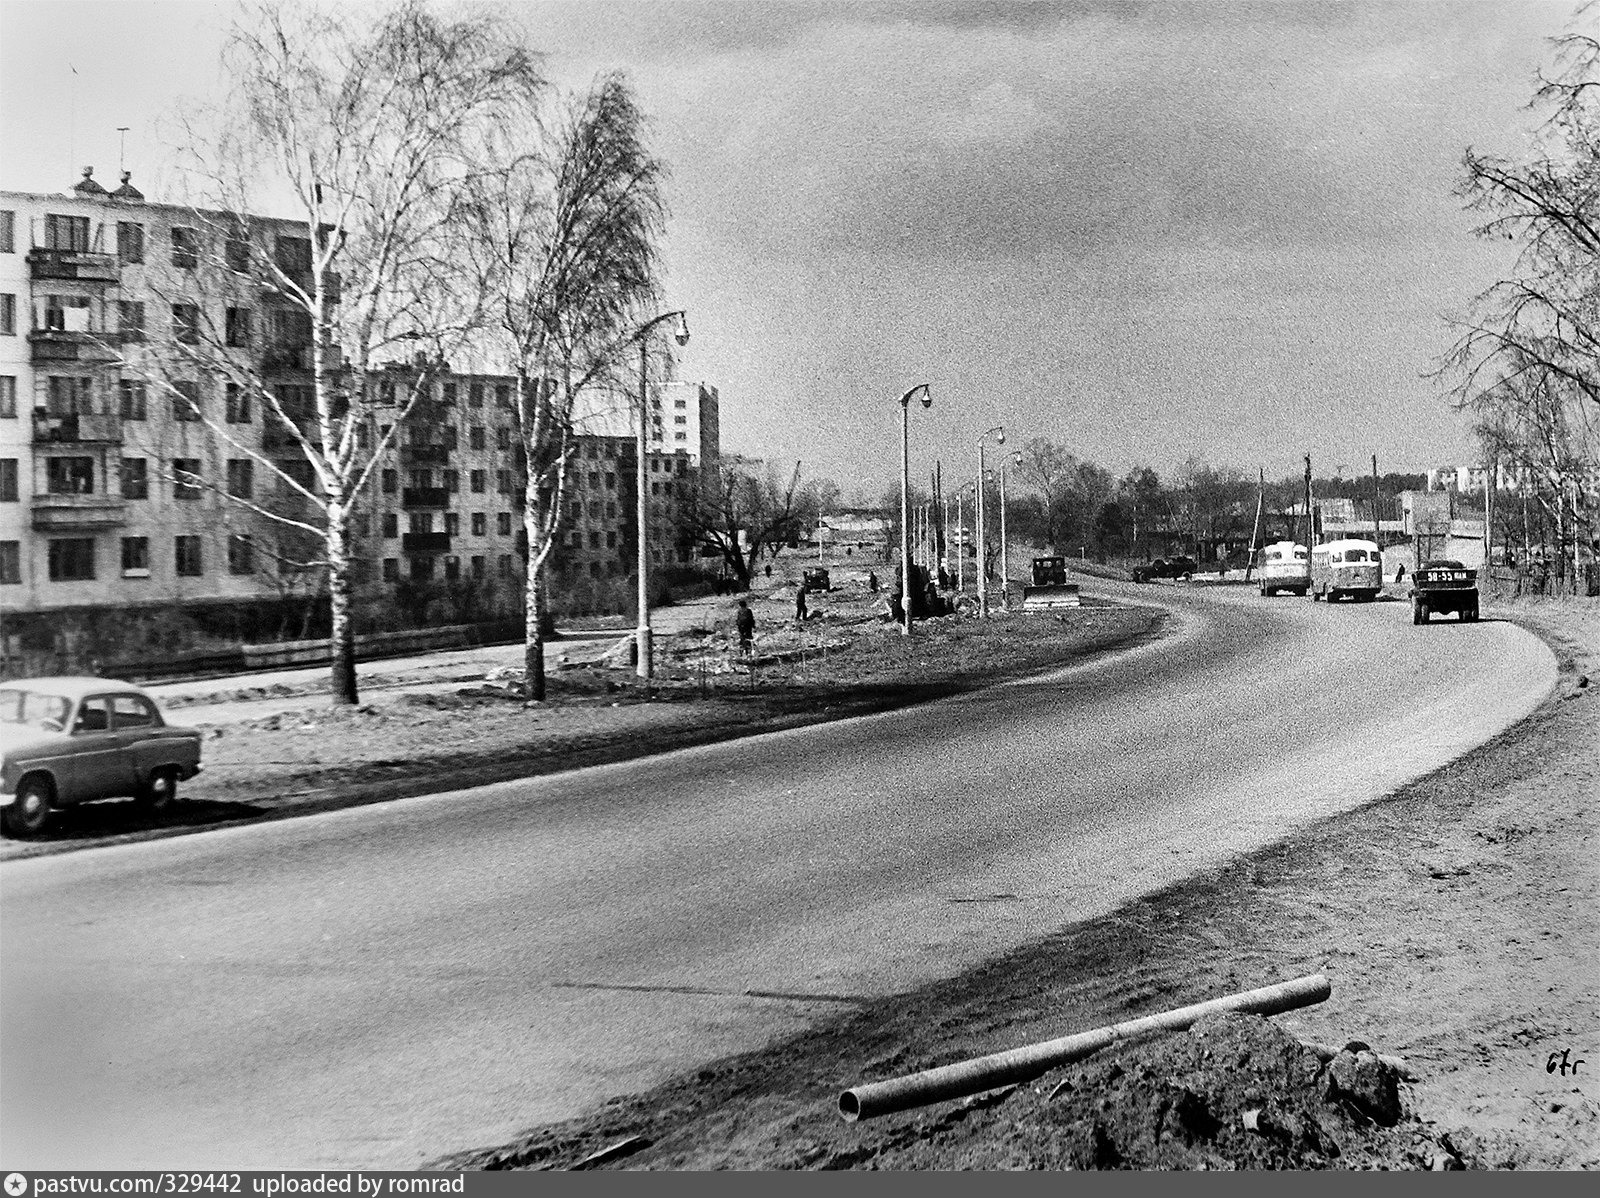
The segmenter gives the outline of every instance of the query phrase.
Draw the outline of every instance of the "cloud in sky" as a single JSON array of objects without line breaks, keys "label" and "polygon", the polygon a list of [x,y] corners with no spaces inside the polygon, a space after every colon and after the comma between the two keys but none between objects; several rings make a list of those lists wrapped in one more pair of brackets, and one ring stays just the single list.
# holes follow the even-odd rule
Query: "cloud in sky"
[{"label": "cloud in sky", "polygon": [[[725,441],[742,452],[806,461],[806,469],[879,494],[897,474],[898,394],[915,381],[933,383],[935,408],[917,415],[913,452],[956,473],[974,466],[976,434],[1001,421],[1018,437],[1048,436],[1119,471],[1143,461],[1168,470],[1190,454],[1288,474],[1304,451],[1332,464],[1366,461],[1418,468],[1471,453],[1470,431],[1424,376],[1450,339],[1440,313],[1458,310],[1504,266],[1504,248],[1478,244],[1452,190],[1466,145],[1515,152],[1527,136],[1532,73],[1576,7],[1567,3],[1256,4],[814,3],[564,1],[508,5],[565,84],[581,85],[603,68],[626,68],[654,121],[656,144],[673,168],[669,304],[688,308],[694,333],[683,368],[722,389]],[[108,165],[116,124],[130,124],[130,160],[158,178],[153,111],[181,91],[203,91],[227,6],[166,3],[45,5],[11,0],[0,6],[5,93],[0,139],[8,187],[67,187],[57,60],[90,64],[78,97],[78,139]]]}]

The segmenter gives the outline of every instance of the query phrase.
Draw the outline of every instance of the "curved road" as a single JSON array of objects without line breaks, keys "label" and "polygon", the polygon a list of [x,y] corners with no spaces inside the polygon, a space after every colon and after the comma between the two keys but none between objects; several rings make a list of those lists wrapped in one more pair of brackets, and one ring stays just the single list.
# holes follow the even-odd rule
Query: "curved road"
[{"label": "curved road", "polygon": [[1094,663],[927,706],[580,772],[192,836],[7,863],[0,870],[0,1157],[8,1168],[408,1168],[447,1151],[493,1142],[729,1052],[752,1048],[829,1010],[940,977],[1380,795],[1462,753],[1534,709],[1555,684],[1556,662],[1542,643],[1508,623],[1411,625],[1404,604],[1326,605],[1232,588],[1104,586],[1101,593],[1166,602],[1179,617],[1172,637]]}]

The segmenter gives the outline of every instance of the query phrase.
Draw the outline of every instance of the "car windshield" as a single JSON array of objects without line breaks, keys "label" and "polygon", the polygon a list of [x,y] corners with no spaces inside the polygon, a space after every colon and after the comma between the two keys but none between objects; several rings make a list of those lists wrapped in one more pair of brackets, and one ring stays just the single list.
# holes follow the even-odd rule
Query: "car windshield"
[{"label": "car windshield", "polygon": [[0,689],[0,723],[29,724],[41,725],[50,720],[60,727],[65,726],[71,702],[64,697],[14,688]]}]

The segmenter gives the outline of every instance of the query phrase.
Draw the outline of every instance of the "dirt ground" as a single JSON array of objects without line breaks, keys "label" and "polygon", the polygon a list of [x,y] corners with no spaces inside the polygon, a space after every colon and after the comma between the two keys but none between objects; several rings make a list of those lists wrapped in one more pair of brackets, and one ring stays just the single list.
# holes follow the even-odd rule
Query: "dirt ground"
[{"label": "dirt ground", "polygon": [[[1600,1165],[1600,869],[1595,861],[1595,801],[1600,783],[1600,604],[1576,600],[1540,600],[1486,609],[1538,629],[1556,649],[1563,669],[1558,693],[1527,720],[1463,759],[1377,802],[953,979],[846,1014],[769,1048],[714,1063],[645,1094],[614,1099],[583,1117],[436,1162],[444,1168],[835,1169],[1187,1168],[1592,1169]],[[1159,1039],[1122,1045],[1010,1089],[849,1124],[836,1108],[842,1089],[1049,1039],[1318,971],[1332,982],[1328,1002],[1275,1017],[1226,1016]],[[1372,1052],[1403,1057],[1414,1081],[1403,1080]],[[1348,1049],[1325,1062],[1300,1041]]]}]

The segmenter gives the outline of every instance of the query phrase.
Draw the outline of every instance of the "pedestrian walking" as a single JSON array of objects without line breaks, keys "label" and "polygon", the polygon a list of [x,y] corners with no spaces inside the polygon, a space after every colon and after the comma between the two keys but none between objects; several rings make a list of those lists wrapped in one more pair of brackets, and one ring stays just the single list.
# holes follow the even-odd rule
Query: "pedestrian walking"
[{"label": "pedestrian walking", "polygon": [[797,589],[796,600],[796,620],[803,622],[808,618],[807,597],[807,587],[803,584]]},{"label": "pedestrian walking", "polygon": [[740,650],[744,656],[751,656],[753,652],[753,636],[755,624],[755,618],[745,599],[739,599],[738,610],[736,617],[736,625],[739,638]]}]

